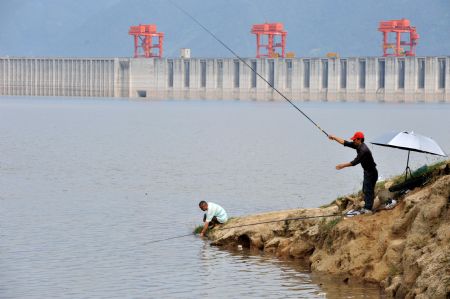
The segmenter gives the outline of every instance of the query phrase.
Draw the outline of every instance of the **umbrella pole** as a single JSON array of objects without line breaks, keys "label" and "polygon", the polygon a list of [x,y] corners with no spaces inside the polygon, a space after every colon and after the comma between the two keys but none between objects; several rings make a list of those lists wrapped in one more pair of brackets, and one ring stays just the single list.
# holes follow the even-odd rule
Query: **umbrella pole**
[{"label": "umbrella pole", "polygon": [[410,151],[408,151],[407,165],[406,170],[405,181],[407,180],[408,172],[408,170],[411,178],[412,176],[411,170],[409,166]]}]

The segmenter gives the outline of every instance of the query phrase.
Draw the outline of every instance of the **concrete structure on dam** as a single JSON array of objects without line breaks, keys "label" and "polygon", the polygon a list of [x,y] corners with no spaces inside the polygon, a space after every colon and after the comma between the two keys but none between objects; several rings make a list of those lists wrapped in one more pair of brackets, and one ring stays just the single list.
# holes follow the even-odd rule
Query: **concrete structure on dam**
[{"label": "concrete structure on dam", "polygon": [[[160,99],[228,99],[251,100],[280,100],[280,96],[242,62],[234,58],[48,58],[0,57],[0,95],[7,96],[110,97]],[[450,56],[442,57],[362,57],[340,58],[263,58],[259,59],[245,58],[245,62],[260,74],[276,88],[292,100],[317,101],[375,101],[398,102],[450,102]]]}]

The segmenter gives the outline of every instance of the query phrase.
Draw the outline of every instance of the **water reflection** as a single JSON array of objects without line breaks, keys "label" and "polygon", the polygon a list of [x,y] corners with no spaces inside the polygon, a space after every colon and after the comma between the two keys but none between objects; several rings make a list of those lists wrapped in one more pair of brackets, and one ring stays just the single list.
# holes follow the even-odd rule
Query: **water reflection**
[{"label": "water reflection", "polygon": [[[236,282],[227,294],[235,296],[244,296],[254,298],[374,298],[385,298],[378,285],[359,281],[354,278],[339,277],[318,273],[311,273],[308,266],[304,261],[289,259],[278,259],[273,256],[243,248],[233,250],[212,246],[206,241],[200,252],[203,267],[208,270],[209,274],[228,285],[230,277]],[[220,269],[225,262],[229,271],[228,275],[223,275]],[[259,286],[249,289],[246,285]]]},{"label": "water reflection", "polygon": [[[0,177],[0,270],[0,298],[195,298],[209,296],[220,298],[287,298],[356,297],[377,298],[377,289],[350,281],[348,285],[340,280],[309,272],[296,261],[280,261],[272,257],[243,251],[231,252],[210,246],[194,236],[152,244],[147,241],[187,234],[200,222],[203,215],[198,208],[199,199],[210,200],[221,204],[231,216],[301,207],[315,207],[331,202],[335,197],[361,188],[362,169],[356,168],[337,174],[334,168],[336,163],[353,159],[354,153],[334,145],[284,103],[208,101],[133,102],[129,101],[58,99],[24,99],[16,98],[0,99]],[[391,105],[344,103],[301,103],[303,109],[331,133],[344,137],[363,128],[369,137],[391,129],[411,129],[434,138],[448,153],[450,146],[448,135],[450,105]],[[382,148],[371,148],[379,167],[380,175],[385,176],[404,170],[405,153]],[[411,157],[411,168],[433,160],[425,155]]]}]

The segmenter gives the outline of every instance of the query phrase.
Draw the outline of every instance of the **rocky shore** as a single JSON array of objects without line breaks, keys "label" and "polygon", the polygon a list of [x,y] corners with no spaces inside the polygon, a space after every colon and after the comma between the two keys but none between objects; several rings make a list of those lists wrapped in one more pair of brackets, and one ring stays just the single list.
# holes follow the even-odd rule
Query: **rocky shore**
[{"label": "rocky shore", "polygon": [[[281,258],[297,259],[309,264],[312,271],[346,276],[350,279],[355,278],[377,283],[383,288],[388,296],[396,298],[450,298],[450,162],[447,162],[434,170],[424,186],[417,187],[400,194],[389,194],[397,197],[399,204],[391,210],[381,210],[371,215],[363,215],[350,218],[340,216],[346,211],[361,204],[362,197],[357,195],[337,199],[327,207],[318,208],[280,211],[235,218],[209,232],[208,238],[212,241],[212,245],[230,248],[244,247],[250,250],[272,253]],[[379,201],[394,182],[388,181],[377,188],[377,196],[374,207],[380,206]],[[326,215],[330,217],[312,218]]]}]

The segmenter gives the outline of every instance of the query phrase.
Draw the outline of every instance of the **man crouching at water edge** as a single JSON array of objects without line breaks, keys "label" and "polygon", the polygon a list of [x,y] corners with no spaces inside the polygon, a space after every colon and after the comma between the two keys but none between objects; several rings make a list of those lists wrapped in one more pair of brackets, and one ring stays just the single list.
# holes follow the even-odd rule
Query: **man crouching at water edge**
[{"label": "man crouching at water edge", "polygon": [[330,140],[334,140],[343,145],[347,147],[350,147],[357,150],[357,156],[352,162],[338,164],[336,167],[337,171],[346,167],[354,166],[360,163],[364,170],[364,174],[363,189],[365,205],[362,209],[355,211],[349,211],[347,216],[352,216],[362,214],[369,214],[372,212],[372,208],[374,199],[375,186],[378,179],[378,174],[374,160],[371,152],[367,146],[364,142],[364,134],[361,132],[356,132],[351,139],[354,142],[350,142],[338,137],[332,135],[328,135]]},{"label": "man crouching at water edge", "polygon": [[202,211],[206,211],[206,213],[203,218],[204,226],[200,234],[202,238],[205,234],[208,228],[212,228],[217,224],[221,224],[225,223],[228,219],[226,212],[222,207],[217,204],[211,202],[201,201],[200,200],[199,205],[199,206]]}]

